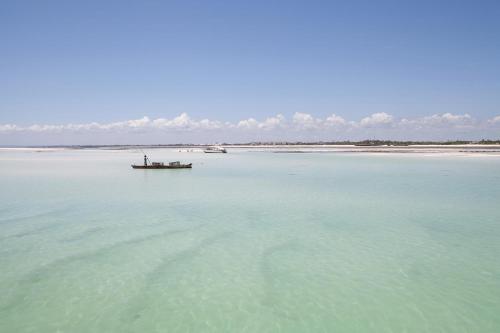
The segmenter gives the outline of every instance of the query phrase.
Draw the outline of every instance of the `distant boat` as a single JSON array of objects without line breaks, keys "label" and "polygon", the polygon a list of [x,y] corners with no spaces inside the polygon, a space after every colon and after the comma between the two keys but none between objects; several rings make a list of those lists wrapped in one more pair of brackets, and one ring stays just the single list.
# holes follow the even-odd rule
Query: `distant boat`
[{"label": "distant boat", "polygon": [[149,159],[148,159],[146,155],[144,155],[144,164],[142,165],[132,165],[132,168],[137,169],[177,169],[192,168],[192,163],[186,164],[182,164],[178,161],[174,162],[170,162],[167,164],[162,163],[164,162],[152,162],[148,164]]},{"label": "distant boat", "polygon": [[227,151],[224,147],[220,146],[211,146],[204,149],[205,154],[206,153],[227,153]]}]

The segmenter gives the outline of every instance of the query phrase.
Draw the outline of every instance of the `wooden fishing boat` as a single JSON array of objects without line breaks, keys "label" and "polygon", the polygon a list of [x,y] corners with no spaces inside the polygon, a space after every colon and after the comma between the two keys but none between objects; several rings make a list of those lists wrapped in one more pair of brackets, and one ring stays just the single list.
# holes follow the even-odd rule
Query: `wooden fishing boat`
[{"label": "wooden fishing boat", "polygon": [[192,163],[186,164],[182,164],[178,161],[174,162],[170,162],[167,164],[162,163],[164,162],[150,162],[148,165],[148,160],[149,160],[145,154],[144,156],[144,164],[142,165],[132,165],[132,168],[137,169],[179,169],[192,168]]}]

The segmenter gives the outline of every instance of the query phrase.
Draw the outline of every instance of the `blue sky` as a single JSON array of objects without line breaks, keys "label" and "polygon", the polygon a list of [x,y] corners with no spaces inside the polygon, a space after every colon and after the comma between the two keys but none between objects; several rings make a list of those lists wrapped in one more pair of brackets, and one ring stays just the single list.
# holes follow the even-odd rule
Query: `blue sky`
[{"label": "blue sky", "polygon": [[[500,137],[500,113],[500,1],[400,1],[29,1],[0,1],[0,144],[27,144],[31,141],[53,143],[104,143],[113,142],[124,143],[166,141],[207,141],[255,139],[328,139],[376,137],[422,139]],[[97,122],[101,127],[78,127],[78,131],[103,132],[98,135],[76,134],[70,124],[83,126]],[[333,127],[324,125],[332,114],[345,120]],[[266,127],[266,120],[274,118],[284,119],[279,126]],[[362,120],[374,116],[382,122],[362,126]],[[138,126],[123,123],[144,118],[149,120]],[[205,119],[219,125],[203,127],[198,123]],[[301,115],[309,115],[316,126],[303,126],[308,118]],[[181,119],[177,123],[153,122],[158,119],[169,120]],[[246,127],[248,119],[258,122]]]}]

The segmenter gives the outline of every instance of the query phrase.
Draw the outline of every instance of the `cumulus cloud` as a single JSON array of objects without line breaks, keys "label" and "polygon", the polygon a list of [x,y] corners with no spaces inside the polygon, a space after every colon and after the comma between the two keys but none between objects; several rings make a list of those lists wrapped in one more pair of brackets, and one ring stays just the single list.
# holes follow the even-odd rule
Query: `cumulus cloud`
[{"label": "cumulus cloud", "polygon": [[[236,127],[242,129],[250,130],[261,129],[266,130],[270,130],[287,127],[286,120],[284,116],[280,114],[273,117],[270,117],[261,122],[260,122],[253,118],[248,119],[239,121]],[[230,124],[228,127],[232,127]]]},{"label": "cumulus cloud", "polygon": [[370,127],[387,126],[391,125],[393,122],[393,116],[384,112],[380,112],[382,113],[375,113],[367,117],[363,118],[360,122],[360,126],[365,127]]},{"label": "cumulus cloud", "polygon": [[385,112],[375,113],[362,118],[358,121],[348,120],[334,113],[324,118],[317,118],[308,113],[297,112],[288,120],[284,115],[279,114],[260,120],[249,118],[234,123],[208,119],[197,120],[192,118],[186,113],[182,113],[173,118],[165,118],[151,119],[146,116],[136,119],[107,123],[94,122],[79,124],[35,124],[28,126],[22,126],[14,124],[0,124],[0,133],[6,134],[11,133],[50,133],[54,134],[67,133],[123,133],[127,132],[136,133],[172,133],[176,135],[181,132],[191,136],[197,133],[216,133],[235,140],[239,137],[257,138],[285,138],[291,140],[295,138],[318,137],[330,138],[334,137],[365,137],[371,133],[391,137],[391,133],[401,133],[403,137],[411,137],[411,133],[437,134],[442,135],[447,133],[456,138],[455,133],[459,131],[471,133],[475,131],[479,133],[488,127],[492,132],[500,123],[500,115],[485,121],[479,121],[467,114],[458,114],[446,113],[408,119],[409,118],[398,119]]},{"label": "cumulus cloud", "polygon": [[157,119],[152,122],[152,127],[160,129],[184,129],[188,130],[192,129],[197,128],[199,124],[191,119],[186,113],[183,113],[178,116],[172,119],[167,119],[161,118]]},{"label": "cumulus cloud", "polygon": [[421,120],[426,124],[435,125],[463,125],[470,123],[472,119],[470,115],[466,114],[462,115],[456,115],[449,113],[445,113],[441,115],[436,114],[429,117],[425,117]]},{"label": "cumulus cloud", "polygon": [[7,124],[3,124],[5,125],[0,124],[0,132],[10,132],[15,131],[20,129],[17,125]]},{"label": "cumulus cloud", "polygon": [[150,119],[146,116],[140,119],[127,121],[127,124],[129,127],[134,128],[143,127],[150,123]]},{"label": "cumulus cloud", "polygon": [[334,126],[334,127],[343,126],[347,124],[347,123],[344,118],[341,117],[334,114],[333,114],[326,118],[324,123],[327,127]]},{"label": "cumulus cloud", "polygon": [[255,129],[259,127],[259,123],[256,119],[252,118],[250,118],[248,119],[239,121],[237,125],[238,128],[247,129]]},{"label": "cumulus cloud", "polygon": [[500,115],[499,115],[497,116],[496,116],[493,118],[489,120],[488,119],[488,123],[493,124],[500,124]]},{"label": "cumulus cloud", "polygon": [[266,120],[259,124],[259,128],[265,129],[267,130],[271,130],[279,128],[284,128],[288,125],[286,125],[286,120],[284,116],[280,114],[279,114],[274,117],[267,118]]},{"label": "cumulus cloud", "polygon": [[311,115],[307,113],[296,112],[293,116],[292,121],[296,128],[299,129],[305,129],[307,130],[316,129],[320,127],[322,123],[321,119],[316,119]]},{"label": "cumulus cloud", "polygon": [[198,126],[200,129],[207,130],[214,130],[223,128],[225,125],[230,128],[229,123],[227,123],[225,124],[219,121],[213,121],[206,119],[204,119],[198,122]]},{"label": "cumulus cloud", "polygon": [[457,114],[446,113],[442,114],[436,114],[419,118],[413,119],[402,119],[400,122],[401,125],[407,128],[417,129],[434,128],[458,128],[471,127],[474,123],[474,119],[468,114],[462,114],[464,115]]}]

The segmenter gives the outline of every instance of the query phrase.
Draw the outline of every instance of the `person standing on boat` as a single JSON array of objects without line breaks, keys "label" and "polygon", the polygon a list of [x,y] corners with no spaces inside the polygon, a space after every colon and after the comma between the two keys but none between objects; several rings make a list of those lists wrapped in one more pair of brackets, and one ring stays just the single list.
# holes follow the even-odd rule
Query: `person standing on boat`
[{"label": "person standing on boat", "polygon": [[144,166],[147,166],[147,157],[148,156],[144,155]]}]

